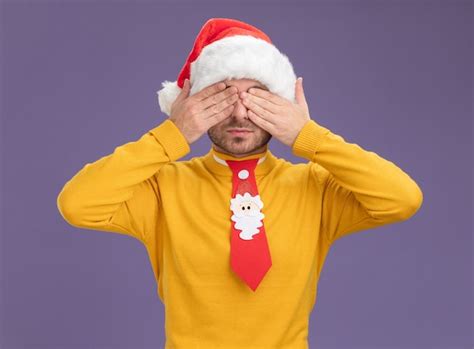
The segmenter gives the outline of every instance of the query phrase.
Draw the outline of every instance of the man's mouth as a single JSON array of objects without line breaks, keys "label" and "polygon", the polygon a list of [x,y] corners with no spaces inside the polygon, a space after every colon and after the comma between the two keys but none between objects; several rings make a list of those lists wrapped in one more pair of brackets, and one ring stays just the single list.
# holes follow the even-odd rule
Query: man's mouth
[{"label": "man's mouth", "polygon": [[234,128],[236,129],[230,129],[226,131],[230,133],[233,135],[242,135],[252,133],[253,131],[246,129],[240,129]]}]

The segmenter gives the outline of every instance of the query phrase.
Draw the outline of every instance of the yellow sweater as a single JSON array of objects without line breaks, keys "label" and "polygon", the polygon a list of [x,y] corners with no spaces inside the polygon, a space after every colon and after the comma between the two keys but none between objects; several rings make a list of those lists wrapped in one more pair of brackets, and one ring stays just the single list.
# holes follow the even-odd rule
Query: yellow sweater
[{"label": "yellow sweater", "polygon": [[260,196],[263,202],[264,223],[273,264],[254,293],[230,268],[230,197],[232,185],[231,169],[215,160],[214,153],[224,159],[236,159],[211,149],[206,155],[185,161],[176,161],[190,152],[190,147],[183,135],[171,120],[167,119],[137,140],[116,147],[113,153],[87,164],[64,186],[57,199],[58,210],[69,224],[81,228],[126,234],[140,240],[145,246],[156,278],[158,295],[165,307],[166,349],[304,349],[308,348],[308,327],[310,314],[316,301],[318,279],[330,246],[337,239],[353,232],[406,220],[418,210],[422,202],[422,192],[414,180],[393,163],[344,139],[312,120],[306,123],[292,147],[293,154],[309,161],[295,164],[274,156],[268,148],[263,153],[239,159],[248,159],[268,155],[256,168],[255,173]]}]

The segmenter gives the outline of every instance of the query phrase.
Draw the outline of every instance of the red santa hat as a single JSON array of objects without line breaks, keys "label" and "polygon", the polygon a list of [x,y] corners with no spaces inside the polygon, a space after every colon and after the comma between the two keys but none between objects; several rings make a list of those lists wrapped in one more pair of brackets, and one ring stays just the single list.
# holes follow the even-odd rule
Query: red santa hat
[{"label": "red santa hat", "polygon": [[287,56],[279,51],[265,33],[256,27],[238,20],[227,18],[211,18],[204,24],[195,40],[194,45],[178,76],[177,81],[163,81],[161,90],[157,91],[159,105],[162,112],[169,116],[172,104],[183,88],[185,79],[189,79],[191,84],[190,96],[215,83],[227,79],[238,79],[245,78],[257,80],[268,88],[272,92],[295,103],[295,87],[296,77],[292,65]]}]

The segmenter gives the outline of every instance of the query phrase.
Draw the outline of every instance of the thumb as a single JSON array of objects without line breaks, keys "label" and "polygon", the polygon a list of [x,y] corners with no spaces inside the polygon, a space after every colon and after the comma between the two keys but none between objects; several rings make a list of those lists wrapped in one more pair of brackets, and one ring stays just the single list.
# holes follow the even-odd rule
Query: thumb
[{"label": "thumb", "polygon": [[303,84],[303,79],[304,78],[300,77],[296,80],[295,87],[295,98],[298,104],[301,105],[307,105],[304,93]]},{"label": "thumb", "polygon": [[181,91],[176,99],[178,100],[182,100],[188,97],[190,90],[190,84],[189,79],[185,79],[183,86],[183,87],[181,90]]}]

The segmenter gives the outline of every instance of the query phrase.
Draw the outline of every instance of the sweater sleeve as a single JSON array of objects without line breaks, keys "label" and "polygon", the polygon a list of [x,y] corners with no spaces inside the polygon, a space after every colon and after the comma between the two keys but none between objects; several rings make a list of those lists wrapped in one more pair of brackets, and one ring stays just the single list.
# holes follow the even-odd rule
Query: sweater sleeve
[{"label": "sweater sleeve", "polygon": [[115,148],[113,153],[103,157],[92,163],[88,163],[65,184],[57,198],[57,206],[63,218],[70,224],[77,227],[95,230],[113,232],[130,235],[145,243],[157,227],[157,219],[161,201],[157,179],[157,175],[161,167],[170,162],[179,159],[190,152],[190,147],[185,137],[177,127],[170,119],[166,120],[141,136],[138,140],[126,143]]},{"label": "sweater sleeve", "polygon": [[346,142],[342,136],[333,133],[328,129],[310,119],[301,130],[292,146],[292,154],[309,160],[311,177],[318,182],[322,192],[321,230],[326,239],[330,243],[350,233],[408,219],[417,212],[423,202],[423,193],[415,181],[392,162],[385,159],[374,152],[365,150],[355,143]]}]

